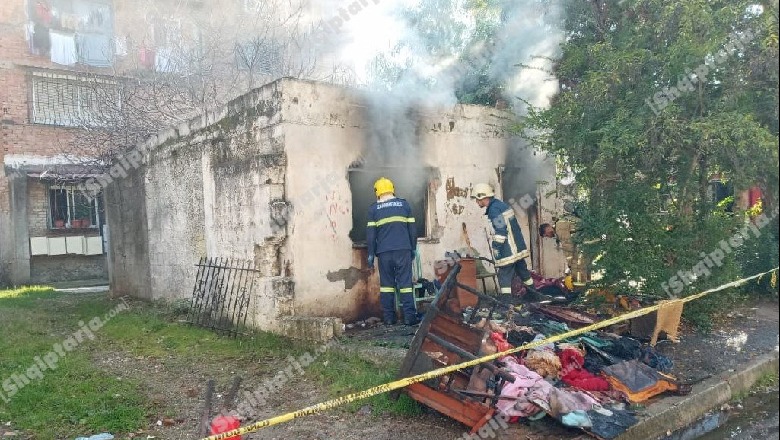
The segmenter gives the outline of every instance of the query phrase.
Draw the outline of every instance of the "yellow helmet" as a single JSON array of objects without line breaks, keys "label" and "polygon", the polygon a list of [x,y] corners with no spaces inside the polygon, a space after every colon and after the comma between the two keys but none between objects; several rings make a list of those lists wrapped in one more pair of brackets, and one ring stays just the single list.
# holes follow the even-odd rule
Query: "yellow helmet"
[{"label": "yellow helmet", "polygon": [[374,189],[377,197],[390,193],[394,193],[394,186],[392,181],[385,177],[380,177],[374,184]]},{"label": "yellow helmet", "polygon": [[492,186],[486,183],[479,183],[474,185],[472,192],[472,197],[479,200],[489,197],[494,197],[495,194]]}]

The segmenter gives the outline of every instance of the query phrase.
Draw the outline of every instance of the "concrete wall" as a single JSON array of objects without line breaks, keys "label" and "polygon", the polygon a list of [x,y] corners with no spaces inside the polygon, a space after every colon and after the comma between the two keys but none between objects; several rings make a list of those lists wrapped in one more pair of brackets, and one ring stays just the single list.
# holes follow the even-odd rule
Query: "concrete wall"
[{"label": "concrete wall", "polygon": [[114,296],[130,295],[147,299],[153,299],[151,284],[149,252],[150,245],[146,209],[146,197],[145,180],[146,166],[133,170],[129,170],[128,177],[116,180],[104,190],[108,231],[110,239],[107,249],[111,291]]},{"label": "concrete wall", "polygon": [[[0,167],[0,287],[10,285],[11,281],[12,260],[15,253],[11,244],[13,240],[12,228],[10,212],[10,195],[8,182],[3,167]],[[2,148],[0,148],[0,156],[2,156]]]},{"label": "concrete wall", "polygon": [[7,205],[0,207],[0,219],[3,223],[0,227],[0,253],[0,282],[11,285],[15,285],[30,282],[30,261],[29,236],[27,228],[27,186],[28,180],[25,174],[9,168],[4,168],[5,178],[0,180],[0,184],[5,179],[5,186],[0,191],[0,203],[5,199]]},{"label": "concrete wall", "polygon": [[43,284],[67,281],[94,280],[104,280],[107,276],[107,261],[104,255],[91,256],[81,255],[67,255],[63,256],[32,256],[30,260],[30,282],[34,284]]},{"label": "concrete wall", "polygon": [[129,177],[115,180],[105,192],[111,235],[110,256],[112,292],[154,299],[179,299],[191,297],[195,283],[199,259],[203,256],[253,260],[256,268],[254,294],[250,302],[250,324],[261,329],[279,331],[279,316],[292,316],[292,284],[285,274],[282,255],[286,234],[283,204],[286,161],[281,134],[278,129],[279,109],[275,107],[278,82],[234,100],[218,112],[207,114],[160,134],[138,148],[145,153],[145,165],[129,171]]},{"label": "concrete wall", "polygon": [[[348,176],[349,165],[363,157],[372,128],[365,116],[366,104],[359,95],[346,89],[317,83],[285,82],[281,97],[287,158],[287,198],[293,206],[287,249],[295,282],[295,313],[312,316],[336,316],[352,321],[377,310],[378,275],[369,278],[365,271],[365,250],[354,247],[349,235],[352,226],[352,209],[368,209],[368,206],[353,206]],[[504,162],[511,136],[503,128],[508,116],[497,110],[474,106],[459,106],[448,111],[426,111],[417,115],[417,137],[420,147],[420,165],[435,169],[429,184],[427,215],[428,233],[419,243],[424,277],[435,280],[434,262],[444,258],[447,251],[468,249],[469,245],[483,255],[490,255],[485,231],[493,231],[483,212],[469,196],[471,185],[486,181],[499,188],[499,169]],[[526,222],[522,226],[527,239],[531,233]],[[523,220],[526,213],[517,213]]]},{"label": "concrete wall", "polygon": [[191,288],[195,278],[197,258],[206,253],[204,226],[205,221],[203,191],[202,146],[198,141],[190,143],[186,138],[178,142],[171,142],[154,151],[151,155],[145,174],[145,202],[152,298],[186,298],[191,292]]},{"label": "concrete wall", "polygon": [[[283,79],[236,99],[224,108],[167,131],[140,148],[147,152],[147,164],[131,173],[131,178],[118,180],[106,191],[111,244],[112,290],[159,300],[190,297],[196,274],[195,264],[201,256],[253,259],[257,270],[255,291],[251,305],[250,324],[270,331],[303,333],[319,338],[338,332],[339,321],[311,317],[336,317],[349,321],[372,313],[377,306],[378,274],[369,277],[364,270],[365,249],[354,245],[349,236],[352,225],[352,209],[367,210],[368,206],[354,206],[348,175],[349,168],[364,155],[372,127],[365,116],[366,104],[356,91],[320,83]],[[468,197],[471,184],[487,181],[499,187],[499,168],[503,163],[510,137],[502,127],[506,116],[495,110],[472,106],[459,106],[448,111],[418,113],[419,166],[434,169],[428,183],[427,232],[420,245],[424,277],[434,279],[434,262],[453,250],[464,250],[470,245],[483,254],[489,253],[484,231],[491,228],[481,209]],[[145,233],[127,225],[145,223]],[[357,190],[371,193],[371,187]]]}]

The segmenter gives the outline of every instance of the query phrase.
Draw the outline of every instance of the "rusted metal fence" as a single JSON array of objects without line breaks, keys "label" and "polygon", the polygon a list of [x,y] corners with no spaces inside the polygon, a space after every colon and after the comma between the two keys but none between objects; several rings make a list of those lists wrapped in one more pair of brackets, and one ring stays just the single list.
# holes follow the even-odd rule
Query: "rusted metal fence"
[{"label": "rusted metal fence", "polygon": [[246,321],[249,309],[249,304],[256,282],[258,272],[251,261],[217,257],[202,257],[197,265],[198,269],[187,320],[190,324],[211,329],[235,337],[242,333],[246,327]]}]

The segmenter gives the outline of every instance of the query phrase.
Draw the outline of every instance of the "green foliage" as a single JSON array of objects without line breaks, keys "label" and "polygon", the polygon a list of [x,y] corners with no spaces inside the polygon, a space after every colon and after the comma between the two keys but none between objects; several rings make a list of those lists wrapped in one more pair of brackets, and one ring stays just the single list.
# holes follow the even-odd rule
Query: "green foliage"
[{"label": "green foliage", "polygon": [[380,54],[373,60],[370,71],[374,85],[382,89],[404,88],[404,86],[427,87],[432,90],[438,87],[450,88],[449,82],[453,80],[454,94],[459,103],[493,106],[502,97],[503,87],[501,81],[491,74],[491,62],[490,58],[480,59],[480,55],[485,55],[501,27],[501,6],[498,0],[422,0],[415,5],[402,10],[399,14],[402,21],[411,32],[399,41],[392,51]]},{"label": "green foliage", "polygon": [[[328,383],[330,393],[335,397],[340,397],[352,393],[361,391],[390,382],[395,380],[399,365],[392,363],[381,369],[369,361],[335,350],[330,350],[308,368],[324,383]],[[358,400],[347,405],[346,408],[351,411],[356,411],[366,404],[371,406],[373,415],[392,414],[404,416],[412,416],[422,414],[422,407],[403,393],[398,400],[392,400],[386,392],[364,400]]]},{"label": "green foliage", "polygon": [[[599,258],[593,269],[604,274],[599,284],[665,298],[664,284],[681,271],[691,271],[699,262],[744,227],[745,217],[716,205],[709,196],[710,177],[719,173],[730,180],[737,193],[757,184],[764,192],[764,210],[771,211],[778,205],[777,58],[777,2],[765,2],[763,14],[757,14],[751,1],[712,1],[611,0],[567,2],[565,20],[567,38],[554,71],[562,86],[549,109],[532,109],[517,127],[533,144],[563,159],[577,174],[577,192],[585,194],[578,238],[587,257]],[[737,278],[740,274],[753,275],[757,266],[746,261],[745,250],[727,253],[722,266],[713,268],[680,293],[685,294]],[[664,95],[665,88],[676,87],[706,62],[709,68],[705,79],[675,96]],[[759,257],[768,265],[777,264],[776,252],[777,238],[764,240]],[[742,39],[736,50],[713,59],[735,36],[745,36],[749,30],[755,37]]]},{"label": "green foliage", "polygon": [[[780,264],[780,251],[777,246],[780,241],[778,230],[780,226],[776,217],[770,224],[761,229],[761,235],[757,237],[753,236],[737,251],[737,258],[741,265],[742,272],[746,275],[762,273],[766,272],[776,267]],[[771,294],[778,295],[778,284],[772,285],[772,275],[767,275],[745,286],[743,290],[750,292],[757,292],[763,294]]]}]

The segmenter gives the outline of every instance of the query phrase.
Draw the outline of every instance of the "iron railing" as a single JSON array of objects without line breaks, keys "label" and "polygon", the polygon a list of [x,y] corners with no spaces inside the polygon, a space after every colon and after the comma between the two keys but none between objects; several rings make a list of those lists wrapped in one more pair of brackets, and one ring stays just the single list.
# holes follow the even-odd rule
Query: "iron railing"
[{"label": "iron railing", "polygon": [[187,320],[190,324],[206,328],[235,337],[245,332],[250,300],[257,280],[258,272],[251,261],[240,260],[231,258],[213,257],[202,257],[197,265],[198,269]]}]

